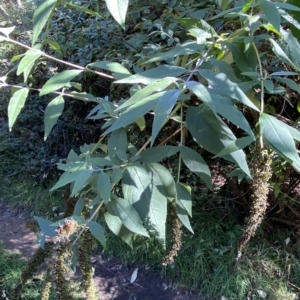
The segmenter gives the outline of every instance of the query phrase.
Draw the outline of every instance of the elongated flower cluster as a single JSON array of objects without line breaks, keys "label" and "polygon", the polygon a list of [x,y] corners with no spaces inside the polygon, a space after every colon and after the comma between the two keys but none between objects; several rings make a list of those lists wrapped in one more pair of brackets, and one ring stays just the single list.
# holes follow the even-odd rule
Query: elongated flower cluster
[{"label": "elongated flower cluster", "polygon": [[270,150],[261,150],[257,149],[253,156],[254,161],[251,166],[251,171],[253,178],[251,189],[251,207],[250,214],[249,218],[247,222],[247,226],[243,233],[238,245],[238,253],[237,260],[240,258],[243,250],[249,241],[255,234],[258,227],[262,223],[268,204],[268,195],[270,187],[269,181],[270,181],[272,174],[271,163],[272,165],[273,152]]}]

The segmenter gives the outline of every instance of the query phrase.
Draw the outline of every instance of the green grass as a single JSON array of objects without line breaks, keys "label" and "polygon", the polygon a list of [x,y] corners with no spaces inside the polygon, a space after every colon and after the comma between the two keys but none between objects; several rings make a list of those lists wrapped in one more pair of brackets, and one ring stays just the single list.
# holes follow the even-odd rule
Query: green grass
[{"label": "green grass", "polygon": [[107,254],[120,257],[123,262],[145,264],[157,269],[173,280],[173,286],[185,287],[195,290],[202,296],[210,300],[215,297],[219,299],[223,296],[229,299],[245,299],[245,295],[250,292],[258,297],[258,291],[264,291],[267,295],[266,299],[275,300],[292,300],[299,290],[293,286],[300,286],[300,262],[290,250],[282,243],[275,242],[276,236],[270,242],[263,236],[252,239],[239,263],[235,265],[236,251],[236,245],[241,232],[241,227],[237,225],[234,219],[225,221],[220,219],[217,212],[209,214],[195,207],[194,212],[194,235],[185,232],[182,249],[176,259],[174,266],[165,268],[161,264],[162,257],[166,254],[156,241],[137,237],[133,251],[118,239],[110,234],[108,239]]}]

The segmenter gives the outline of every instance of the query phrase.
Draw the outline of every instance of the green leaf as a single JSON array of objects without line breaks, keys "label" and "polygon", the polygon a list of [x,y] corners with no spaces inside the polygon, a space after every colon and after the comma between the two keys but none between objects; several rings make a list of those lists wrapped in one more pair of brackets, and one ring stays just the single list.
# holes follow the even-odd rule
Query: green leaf
[{"label": "green leaf", "polygon": [[152,129],[151,142],[151,148],[153,144],[158,133],[167,119],[168,116],[171,112],[177,101],[181,91],[174,89],[165,92],[159,99],[157,103],[155,108],[155,112]]},{"label": "green leaf", "polygon": [[125,22],[126,14],[128,6],[129,0],[105,0],[107,7],[111,14],[120,26],[125,30]]},{"label": "green leaf", "polygon": [[45,116],[44,120],[45,130],[44,141],[46,140],[51,131],[53,127],[57,122],[58,118],[60,117],[64,108],[64,98],[60,95],[52,100],[47,106],[45,110]]},{"label": "green leaf", "polygon": [[290,31],[286,31],[282,30],[281,33],[285,42],[286,43],[282,43],[282,48],[285,53],[289,58],[293,64],[295,68],[299,71],[300,69],[300,49],[299,51],[300,45],[298,41],[293,35]]},{"label": "green leaf", "polygon": [[91,63],[86,66],[89,67],[98,68],[110,71],[115,73],[126,74],[131,75],[127,68],[120,64],[115,62],[105,61],[96,61],[98,62]]},{"label": "green leaf", "polygon": [[85,206],[85,199],[84,197],[80,197],[77,201],[75,206],[73,215],[77,216],[81,216],[80,215],[83,210]]},{"label": "green leaf", "polygon": [[178,182],[176,183],[177,199],[180,203],[181,203],[190,216],[191,218],[192,216],[192,206],[191,193],[191,189],[188,185]]},{"label": "green leaf", "polygon": [[123,173],[123,194],[125,199],[132,204],[140,216],[145,226],[161,243],[165,244],[165,239],[167,208],[167,200],[165,188],[160,176],[157,175],[157,171],[154,165],[154,170],[152,170],[150,165],[143,165],[139,164],[134,164],[126,168]]},{"label": "green leaf", "polygon": [[237,100],[251,108],[257,111],[260,111],[245,94],[239,87],[237,84],[229,80],[226,74],[222,73],[215,73],[209,70],[198,70],[201,76],[202,76],[207,80],[209,84],[212,88],[214,93],[226,95],[233,99]]},{"label": "green leaf", "polygon": [[296,170],[300,173],[300,161],[298,153],[292,136],[289,130],[284,126],[283,127],[281,122],[274,117],[264,113],[260,117],[259,122],[262,132],[264,138],[273,149],[282,157],[286,160],[288,159]]},{"label": "green leaf", "polygon": [[75,181],[72,190],[71,197],[73,197],[80,191],[84,188],[88,179],[91,175],[93,171],[89,169],[81,171],[80,172]]},{"label": "green leaf", "polygon": [[108,146],[108,151],[109,157],[111,161],[114,165],[120,165],[124,162],[118,157],[118,151],[122,151],[122,152],[126,153],[128,141],[127,143],[127,137],[126,130],[122,128],[116,129],[118,130],[113,131],[109,138],[107,146]]},{"label": "green leaf", "polygon": [[9,129],[11,132],[12,127],[14,124],[21,110],[24,106],[27,96],[28,96],[29,90],[28,88],[23,88],[15,92],[9,102],[8,109]]},{"label": "green leaf", "polygon": [[44,234],[45,235],[50,237],[54,237],[57,236],[56,228],[49,225],[53,224],[53,222],[36,216],[34,218],[38,223],[39,227]]},{"label": "green leaf", "polygon": [[132,241],[132,239],[133,233],[125,227],[119,217],[111,214],[109,213],[104,214],[105,220],[109,228],[114,234],[118,236],[132,248],[133,248]]},{"label": "green leaf", "polygon": [[28,50],[25,55],[21,60],[18,66],[17,73],[17,75],[19,75],[24,72],[24,82],[26,82],[29,74],[31,70],[34,65],[35,61],[42,55],[42,52],[33,50]]},{"label": "green leaf", "polygon": [[181,75],[187,72],[187,69],[180,67],[165,65],[159,65],[159,66],[143,72],[133,75],[130,76],[120,80],[115,81],[115,83],[125,84],[135,84],[140,83],[146,85],[147,85],[153,82],[166,77],[176,77]]},{"label": "green leaf", "polygon": [[140,155],[140,161],[147,163],[153,163],[158,162],[162,160],[167,157],[169,157],[177,153],[179,149],[177,146],[157,146],[159,147],[154,147],[144,150]]},{"label": "green leaf", "polygon": [[103,228],[99,223],[94,221],[90,221],[89,223],[88,221],[88,226],[91,233],[102,245],[105,249],[106,247],[106,241]]},{"label": "green leaf", "polygon": [[77,171],[70,173],[71,172],[67,172],[63,173],[58,181],[50,190],[50,192],[54,191],[54,190],[64,186],[75,181],[76,179],[82,171],[80,170],[81,171]]},{"label": "green leaf", "polygon": [[42,30],[51,15],[51,14],[55,7],[57,2],[57,0],[44,0],[42,4],[38,6],[34,13],[33,20],[33,30],[32,41],[32,45],[34,45]]},{"label": "green leaf", "polygon": [[[204,106],[198,107],[189,107],[187,111],[186,121],[187,127],[190,132],[197,143],[206,150],[214,154],[216,154],[223,150],[227,145],[235,141],[236,138],[232,132],[226,124],[219,117],[214,115],[208,108]],[[251,177],[250,171],[247,163],[245,154],[241,149],[228,155],[222,158],[237,163],[247,176]]]},{"label": "green leaf", "polygon": [[156,163],[147,164],[150,171],[158,178],[159,178],[161,185],[157,185],[157,187],[161,193],[161,194],[166,195],[167,198],[171,201],[173,201],[176,196],[176,188],[174,179],[172,175],[167,169],[167,168],[160,164]]},{"label": "green leaf", "polygon": [[284,62],[291,66],[299,71],[300,69],[294,64],[283,50],[278,44],[276,41],[270,38],[269,40],[271,43],[273,47],[273,51],[277,56],[280,59]]},{"label": "green leaf", "polygon": [[280,25],[281,17],[275,4],[272,2],[265,0],[258,0],[258,3],[261,9],[264,13],[267,19],[275,28],[279,33],[280,31]]},{"label": "green leaf", "polygon": [[190,232],[194,234],[194,233],[189,220],[189,216],[188,213],[181,202],[178,200],[176,200],[176,212],[178,217],[182,223]]},{"label": "green leaf", "polygon": [[190,81],[186,83],[186,87],[195,94],[198,98],[200,100],[212,110],[215,114],[217,113],[213,102],[211,96],[209,92],[206,88],[205,86],[198,82],[192,81]]},{"label": "green leaf", "polygon": [[82,70],[66,70],[68,71],[64,71],[54,76],[48,80],[42,88],[39,95],[42,96],[55,91],[63,87],[69,83],[72,79],[82,72]]},{"label": "green leaf", "polygon": [[120,219],[125,227],[129,230],[140,235],[144,236],[149,237],[147,230],[144,228],[143,224],[139,215],[132,205],[127,201],[118,197],[114,196],[111,200],[110,205],[113,210],[117,215]]},{"label": "green leaf", "polygon": [[111,176],[112,183],[117,184],[118,184],[121,179],[122,179],[123,175],[122,171],[118,168],[114,168],[116,169],[113,169]]},{"label": "green leaf", "polygon": [[177,45],[172,49],[168,51],[164,52],[158,52],[158,51],[154,53],[149,55],[149,59],[144,62],[146,63],[151,63],[164,60],[167,61],[168,59],[172,59],[178,56],[183,55],[188,55],[202,51],[205,47],[205,43],[200,44],[194,41],[189,41],[187,42],[182,43],[184,44]]},{"label": "green leaf", "polygon": [[100,15],[98,13],[83,6],[79,6],[71,3],[69,2],[64,2],[64,4],[68,6],[69,7],[70,7],[79,11],[86,12],[84,13],[89,14],[93,16],[97,16],[100,17]]},{"label": "green leaf", "polygon": [[189,148],[185,146],[180,146],[180,152],[184,163],[189,170],[194,173],[201,178],[206,185],[211,189],[212,188],[211,175],[210,171],[205,161],[200,154],[190,148]]},{"label": "green leaf", "polygon": [[226,97],[221,96],[217,94],[211,94],[212,99],[216,110],[219,114],[227,119],[232,123],[243,130],[249,135],[254,139],[254,135],[252,130],[247,120],[242,112],[233,105],[232,100]]},{"label": "green leaf", "polygon": [[105,135],[122,127],[125,127],[130,124],[134,122],[135,120],[149,112],[152,108],[153,109],[158,101],[166,92],[160,92],[145,98],[136,103],[131,106],[123,113],[122,112],[121,116],[112,124],[113,125],[102,134]]},{"label": "green leaf", "polygon": [[98,177],[97,184],[98,191],[100,195],[105,202],[106,204],[110,200],[111,190],[111,182],[109,177],[105,172],[101,171]]},{"label": "green leaf", "polygon": [[236,151],[240,150],[244,148],[255,141],[253,139],[252,137],[243,137],[241,138],[240,138],[227,145],[223,150],[216,154],[213,158],[221,157],[229,154]]},{"label": "green leaf", "polygon": [[149,96],[155,92],[161,92],[176,81],[176,78],[172,77],[165,77],[167,78],[150,83],[149,85],[133,94],[130,99],[129,99],[123,104],[118,108],[114,111],[117,112],[121,111],[123,110],[134,104],[139,101]]}]

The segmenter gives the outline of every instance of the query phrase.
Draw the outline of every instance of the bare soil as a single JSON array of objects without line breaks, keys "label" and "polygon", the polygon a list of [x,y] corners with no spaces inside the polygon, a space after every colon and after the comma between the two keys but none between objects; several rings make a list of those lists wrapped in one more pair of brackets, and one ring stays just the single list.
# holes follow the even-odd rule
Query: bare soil
[{"label": "bare soil", "polygon": [[[99,300],[154,300],[158,299],[171,300],[191,300],[197,298],[190,293],[183,290],[173,290],[170,282],[166,279],[162,278],[158,272],[151,270],[146,270],[145,267],[139,268],[136,280],[130,284],[131,277],[137,266],[126,266],[117,259],[106,259],[99,255],[94,255],[91,259],[95,270],[94,279],[98,292]],[[36,238],[35,234],[26,227],[26,220],[23,212],[0,204],[0,239],[8,250],[20,252],[22,256],[28,259],[35,253],[39,246],[31,244]],[[75,274],[75,278],[78,278],[78,274]]]}]

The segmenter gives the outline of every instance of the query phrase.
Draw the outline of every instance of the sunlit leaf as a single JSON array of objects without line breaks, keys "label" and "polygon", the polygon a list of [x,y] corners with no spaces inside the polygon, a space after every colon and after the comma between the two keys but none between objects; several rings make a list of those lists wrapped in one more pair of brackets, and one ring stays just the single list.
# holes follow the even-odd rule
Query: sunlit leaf
[{"label": "sunlit leaf", "polygon": [[46,140],[51,131],[53,127],[57,122],[58,119],[61,115],[63,111],[64,107],[64,99],[61,95],[50,101],[45,110],[45,119],[44,117],[45,131],[44,140]]},{"label": "sunlit leaf", "polygon": [[47,81],[42,88],[39,95],[42,96],[48,94],[57,90],[63,87],[67,84],[75,77],[83,71],[81,70],[66,70],[68,71],[64,71],[54,76]]},{"label": "sunlit leaf", "polygon": [[35,11],[34,13],[33,20],[33,30],[32,41],[32,45],[34,45],[41,32],[48,20],[52,12],[56,5],[57,1],[58,0],[44,0],[38,7]]},{"label": "sunlit leaf", "polygon": [[23,88],[15,92],[9,102],[8,109],[9,129],[11,132],[12,127],[14,124],[21,110],[24,106],[27,96],[28,96],[29,90],[28,88]]},{"label": "sunlit leaf", "polygon": [[110,12],[114,18],[118,23],[121,26],[125,29],[125,22],[126,14],[129,2],[129,0],[105,0],[107,7]]}]

